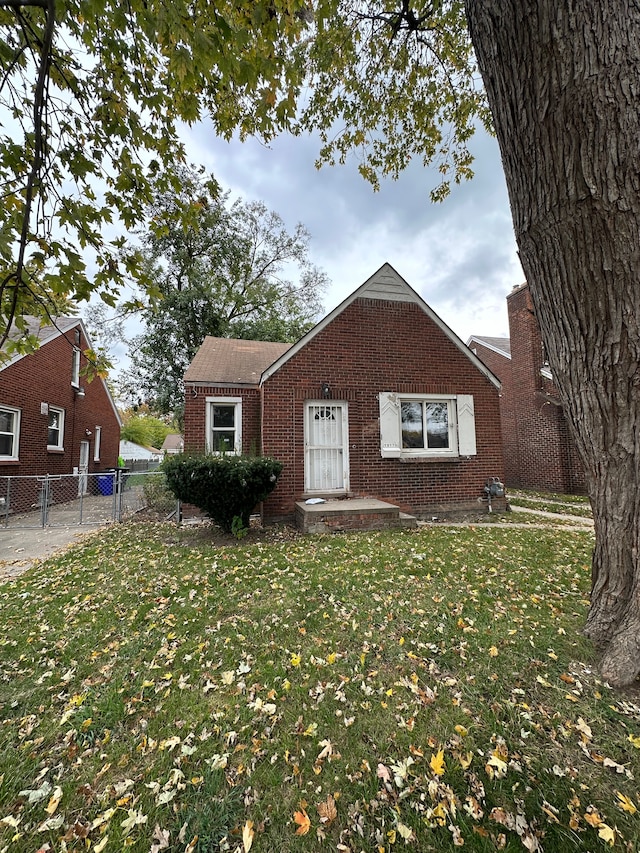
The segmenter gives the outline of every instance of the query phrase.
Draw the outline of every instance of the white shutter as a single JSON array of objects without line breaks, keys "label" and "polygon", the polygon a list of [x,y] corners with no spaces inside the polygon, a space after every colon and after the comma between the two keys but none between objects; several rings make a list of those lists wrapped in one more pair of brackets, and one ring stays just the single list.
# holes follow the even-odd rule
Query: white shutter
[{"label": "white shutter", "polygon": [[400,458],[401,452],[400,407],[400,403],[396,394],[385,392],[379,393],[381,457],[386,458]]},{"label": "white shutter", "polygon": [[477,454],[476,445],[475,419],[474,412],[474,404],[472,395],[457,395],[458,449],[459,456],[473,456]]}]

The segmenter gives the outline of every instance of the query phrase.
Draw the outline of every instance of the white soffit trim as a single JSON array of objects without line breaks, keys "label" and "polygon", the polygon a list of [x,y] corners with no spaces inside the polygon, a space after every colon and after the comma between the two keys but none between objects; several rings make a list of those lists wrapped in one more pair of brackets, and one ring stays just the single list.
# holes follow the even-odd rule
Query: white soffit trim
[{"label": "white soffit trim", "polygon": [[364,298],[413,303],[417,304],[451,341],[497,389],[502,386],[498,379],[429,306],[389,263],[385,263],[383,266],[298,341],[285,353],[264,371],[260,380],[260,386],[291,358],[305,346],[341,313],[358,298]]}]

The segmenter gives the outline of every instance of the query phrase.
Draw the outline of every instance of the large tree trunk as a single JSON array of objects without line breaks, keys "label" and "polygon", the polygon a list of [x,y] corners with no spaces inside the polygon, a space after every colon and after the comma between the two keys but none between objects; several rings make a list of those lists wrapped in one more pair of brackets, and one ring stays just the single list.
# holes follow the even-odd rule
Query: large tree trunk
[{"label": "large tree trunk", "polygon": [[591,605],[585,632],[603,650],[601,673],[611,684],[624,685],[636,679],[640,671],[640,23],[640,6],[627,0],[562,0],[465,0],[469,26],[493,114],[506,177],[518,246],[556,383],[583,462],[595,519],[596,543],[593,559]]}]

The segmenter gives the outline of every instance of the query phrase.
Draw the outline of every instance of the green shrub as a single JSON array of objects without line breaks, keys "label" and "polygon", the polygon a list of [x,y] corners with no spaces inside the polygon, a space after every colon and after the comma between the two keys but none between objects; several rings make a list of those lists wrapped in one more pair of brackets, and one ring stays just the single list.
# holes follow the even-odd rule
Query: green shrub
[{"label": "green shrub", "polygon": [[216,455],[183,455],[169,457],[163,464],[169,488],[179,500],[195,505],[209,516],[226,532],[248,527],[251,514],[257,503],[265,499],[274,488],[282,469],[282,463],[268,457],[251,457],[228,454]]}]

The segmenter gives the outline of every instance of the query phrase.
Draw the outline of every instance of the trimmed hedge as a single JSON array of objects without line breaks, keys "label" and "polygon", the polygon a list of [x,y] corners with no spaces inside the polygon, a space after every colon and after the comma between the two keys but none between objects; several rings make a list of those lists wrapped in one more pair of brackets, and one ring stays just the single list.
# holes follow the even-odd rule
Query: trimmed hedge
[{"label": "trimmed hedge", "polygon": [[170,489],[179,500],[195,505],[210,517],[227,533],[237,532],[240,524],[242,528],[248,528],[251,513],[257,504],[266,498],[275,487],[283,466],[280,462],[268,457],[252,457],[229,454],[215,455],[188,455],[182,454],[166,458],[162,466]]}]

